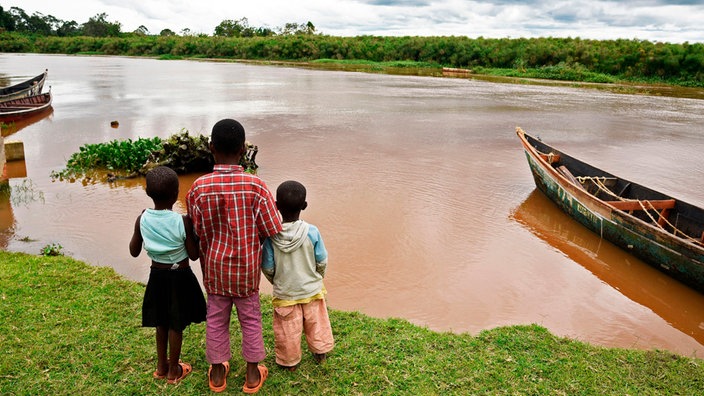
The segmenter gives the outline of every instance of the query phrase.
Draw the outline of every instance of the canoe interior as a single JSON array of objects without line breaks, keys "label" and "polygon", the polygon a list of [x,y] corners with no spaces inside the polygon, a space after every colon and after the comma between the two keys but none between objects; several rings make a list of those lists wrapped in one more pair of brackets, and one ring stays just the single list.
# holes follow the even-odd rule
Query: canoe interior
[{"label": "canoe interior", "polygon": [[704,210],[700,208],[644,186],[616,176],[579,160],[546,144],[534,137],[524,134],[526,139],[552,167],[586,191],[597,198],[611,204],[615,208],[623,211],[647,223],[658,223],[659,227],[680,237],[684,237],[692,242],[704,245]]},{"label": "canoe interior", "polygon": [[41,91],[47,75],[47,70],[45,72],[37,76],[19,83],[6,87],[0,88],[0,98],[7,97],[11,97],[17,93],[29,93],[32,88],[35,88],[36,93],[42,92]]}]

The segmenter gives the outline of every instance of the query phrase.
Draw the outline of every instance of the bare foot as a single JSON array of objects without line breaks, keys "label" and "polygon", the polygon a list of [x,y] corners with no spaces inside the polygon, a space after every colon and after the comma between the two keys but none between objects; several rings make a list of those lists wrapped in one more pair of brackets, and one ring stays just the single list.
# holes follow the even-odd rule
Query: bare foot
[{"label": "bare foot", "polygon": [[225,376],[226,370],[224,365],[222,363],[218,364],[213,364],[212,369],[210,375],[210,379],[213,385],[217,387],[222,386],[225,382]]},{"label": "bare foot", "polygon": [[320,364],[324,362],[327,358],[326,354],[324,353],[320,354],[314,353],[313,356],[316,362],[316,363]]},{"label": "bare foot", "polygon": [[258,368],[258,363],[249,363],[248,361],[246,371],[246,386],[250,388],[254,388],[258,386],[261,378],[259,369]]},{"label": "bare foot", "polygon": [[183,372],[183,368],[179,364],[174,367],[169,369],[167,376],[166,375],[167,380],[173,380],[182,376]]}]

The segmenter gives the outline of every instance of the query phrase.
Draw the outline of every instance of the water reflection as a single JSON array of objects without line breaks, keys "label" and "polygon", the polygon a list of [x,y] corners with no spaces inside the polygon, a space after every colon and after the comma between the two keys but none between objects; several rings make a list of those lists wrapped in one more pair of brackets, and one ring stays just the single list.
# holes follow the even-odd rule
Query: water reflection
[{"label": "water reflection", "polygon": [[516,209],[510,216],[538,237],[592,273],[606,284],[611,286],[630,299],[650,309],[666,321],[684,333],[704,344],[704,295],[696,292],[636,258],[627,252],[604,240],[566,215],[536,188]]},{"label": "water reflection", "polygon": [[13,209],[10,200],[9,181],[0,182],[0,249],[6,249],[8,245],[9,240],[14,237],[15,221]]},{"label": "water reflection", "polygon": [[2,136],[5,137],[12,135],[29,126],[40,121],[51,117],[53,113],[53,107],[49,107],[47,110],[37,113],[31,115],[20,120],[15,121],[7,124],[3,123],[0,128]]}]

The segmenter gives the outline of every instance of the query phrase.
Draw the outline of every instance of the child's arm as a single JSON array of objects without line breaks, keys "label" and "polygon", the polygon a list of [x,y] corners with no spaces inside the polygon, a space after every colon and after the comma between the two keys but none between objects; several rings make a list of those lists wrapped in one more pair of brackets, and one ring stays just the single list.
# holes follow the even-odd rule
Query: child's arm
[{"label": "child's arm", "polygon": [[308,235],[312,242],[314,247],[314,251],[316,263],[316,270],[320,275],[324,277],[325,275],[328,259],[328,254],[321,235],[317,227],[311,225]]},{"label": "child's arm", "polygon": [[187,253],[188,253],[189,259],[194,261],[199,258],[199,252],[198,243],[193,230],[193,225],[191,220],[188,215],[184,215],[183,218],[186,234],[185,245]]},{"label": "child's arm", "polygon": [[325,275],[327,264],[327,260],[325,260],[321,262],[316,262],[316,272],[320,274],[323,278]]},{"label": "child's arm", "polygon": [[133,235],[131,239],[129,244],[130,254],[134,257],[138,257],[142,249],[143,239],[141,233],[140,227],[140,223],[141,215],[137,217],[135,224]]},{"label": "child's arm", "polygon": [[275,273],[275,264],[273,254],[273,248],[271,244],[271,240],[268,238],[266,238],[263,243],[262,248],[262,261],[261,268],[264,275],[269,282],[273,284],[273,280]]}]

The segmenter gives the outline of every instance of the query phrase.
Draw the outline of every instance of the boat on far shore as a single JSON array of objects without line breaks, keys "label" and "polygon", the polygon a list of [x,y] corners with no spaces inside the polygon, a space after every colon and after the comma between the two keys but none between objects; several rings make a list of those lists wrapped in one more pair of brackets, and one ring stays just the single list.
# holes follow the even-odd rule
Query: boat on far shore
[{"label": "boat on far shore", "polygon": [[567,214],[606,240],[630,252],[652,266],[704,294],[704,209],[633,182],[616,176],[577,159],[529,135],[517,126],[516,132],[522,144],[537,188]]},{"label": "boat on far shore", "polygon": [[41,93],[48,74],[48,69],[41,74],[25,81],[6,87],[0,88],[0,102],[3,102],[24,97],[38,95]]},{"label": "boat on far shore", "polygon": [[7,123],[21,120],[48,110],[51,108],[52,98],[51,91],[44,93],[1,102],[0,103],[0,122]]}]

